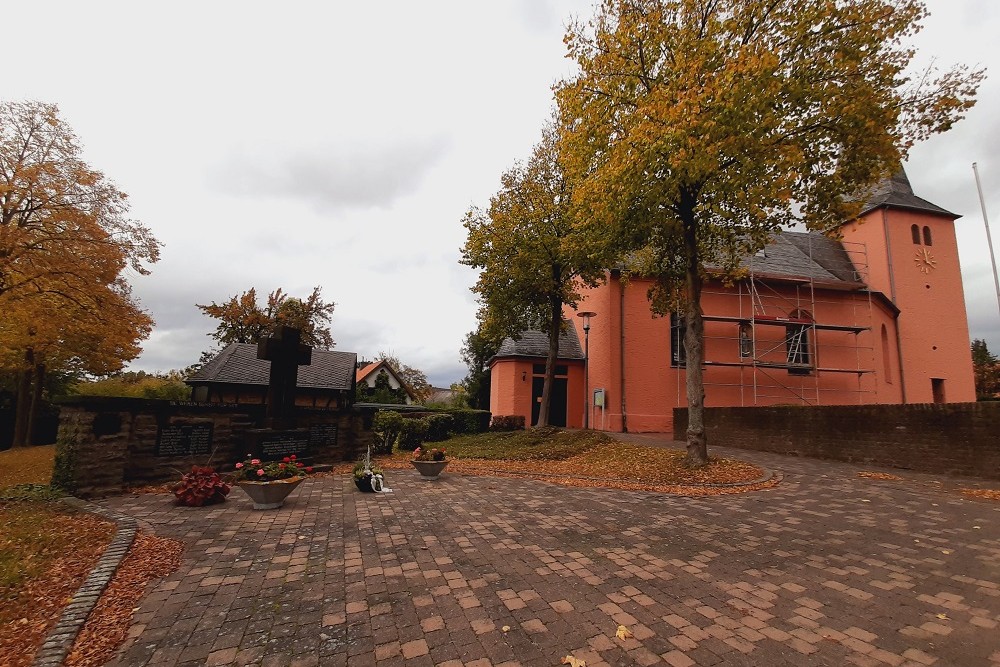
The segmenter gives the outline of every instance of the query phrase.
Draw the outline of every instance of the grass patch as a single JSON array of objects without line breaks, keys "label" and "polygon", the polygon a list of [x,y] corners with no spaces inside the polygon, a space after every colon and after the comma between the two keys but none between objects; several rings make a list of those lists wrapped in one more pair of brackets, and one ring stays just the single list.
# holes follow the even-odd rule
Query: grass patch
[{"label": "grass patch", "polygon": [[440,443],[425,443],[424,448],[446,448],[449,457],[461,459],[504,460],[509,461],[558,461],[565,460],[594,448],[613,443],[614,439],[602,432],[577,430],[567,431],[552,427],[509,432],[491,432],[459,436]]},{"label": "grass patch", "polygon": [[45,445],[10,449],[0,452],[0,491],[19,485],[29,484],[42,485],[48,485],[51,480],[55,456],[55,445]]},{"label": "grass patch", "polygon": [[[569,486],[618,488],[626,490],[642,490],[699,495],[738,493],[772,487],[778,483],[775,479],[750,485],[764,476],[764,471],[754,464],[712,456],[708,465],[694,470],[686,466],[686,451],[621,442],[604,432],[545,428],[511,432],[493,432],[461,436],[437,443],[425,443],[424,447],[445,449],[451,462],[448,473],[526,476]],[[403,451],[375,459],[383,469],[396,471],[410,469],[411,452]],[[350,471],[350,464],[335,465],[331,474],[342,474]],[[743,486],[717,486],[736,483]]]}]

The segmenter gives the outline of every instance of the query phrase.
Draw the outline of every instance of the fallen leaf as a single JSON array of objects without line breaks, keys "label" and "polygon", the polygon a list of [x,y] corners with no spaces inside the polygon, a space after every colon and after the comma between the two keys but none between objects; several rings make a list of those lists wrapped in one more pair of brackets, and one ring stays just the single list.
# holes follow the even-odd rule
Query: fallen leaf
[{"label": "fallen leaf", "polygon": [[625,640],[633,637],[633,633],[627,628],[623,625],[619,625],[616,632],[616,637],[620,640]]},{"label": "fallen leaf", "polygon": [[945,614],[943,613],[939,613],[935,615],[938,619],[947,620],[949,617]]},{"label": "fallen leaf", "polygon": [[570,667],[586,667],[586,662],[571,655],[568,655],[562,658],[561,663],[562,664],[570,665]]},{"label": "fallen leaf", "polygon": [[510,627],[509,625],[504,625],[503,627],[502,625],[501,631],[505,633],[509,632],[511,628]]}]

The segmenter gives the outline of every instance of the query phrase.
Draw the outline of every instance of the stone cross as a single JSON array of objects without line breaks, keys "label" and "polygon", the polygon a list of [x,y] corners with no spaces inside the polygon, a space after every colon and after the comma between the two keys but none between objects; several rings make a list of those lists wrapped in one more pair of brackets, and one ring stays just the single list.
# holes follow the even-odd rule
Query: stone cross
[{"label": "stone cross", "polygon": [[278,326],[270,337],[259,340],[257,358],[271,361],[266,406],[266,427],[274,429],[293,428],[293,414],[297,389],[297,374],[298,366],[311,364],[311,347],[301,343],[301,331],[292,327]]}]

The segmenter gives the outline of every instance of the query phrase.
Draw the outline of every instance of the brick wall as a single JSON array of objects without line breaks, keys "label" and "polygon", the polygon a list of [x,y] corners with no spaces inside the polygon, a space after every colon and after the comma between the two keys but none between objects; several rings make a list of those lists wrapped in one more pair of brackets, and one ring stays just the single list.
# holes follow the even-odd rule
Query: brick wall
[{"label": "brick wall", "polygon": [[[81,497],[92,497],[122,492],[124,486],[161,483],[176,480],[195,463],[205,465],[208,455],[173,457],[155,456],[157,432],[161,426],[213,424],[211,465],[230,470],[235,461],[242,460],[248,451],[244,439],[247,429],[259,427],[263,420],[265,407],[256,405],[206,404],[122,398],[84,397],[62,401],[57,449],[57,476],[60,458],[71,460],[69,478],[58,480]],[[324,445],[311,450],[314,463],[329,463],[355,459],[371,438],[371,411],[359,410],[342,411],[298,410],[297,415],[298,425],[303,428],[321,424],[338,424],[337,445]]]},{"label": "brick wall", "polygon": [[[919,471],[1000,479],[1000,402],[974,403],[846,406],[810,406],[707,408],[705,418],[709,446],[717,445],[850,462],[857,462]],[[677,408],[674,412],[675,435],[680,440],[687,429],[687,408]]]}]

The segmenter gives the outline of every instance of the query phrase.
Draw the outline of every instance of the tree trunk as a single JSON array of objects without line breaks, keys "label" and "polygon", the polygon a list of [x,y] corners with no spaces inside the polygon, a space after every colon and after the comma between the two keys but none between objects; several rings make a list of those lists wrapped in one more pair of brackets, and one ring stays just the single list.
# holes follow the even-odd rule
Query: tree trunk
[{"label": "tree trunk", "polygon": [[549,344],[540,406],[536,427],[549,426],[549,419],[552,389],[554,384],[555,370],[559,352],[559,338],[562,321],[562,301],[555,297],[550,297],[550,317],[548,329]]},{"label": "tree trunk", "polygon": [[34,354],[32,348],[28,348],[25,354],[25,363],[18,375],[18,383],[16,393],[15,422],[12,447],[22,447],[28,445],[28,427],[30,408],[31,377],[34,369]]},{"label": "tree trunk", "polygon": [[704,327],[701,305],[702,279],[699,271],[700,260],[697,242],[696,222],[693,200],[682,205],[681,218],[683,223],[684,245],[686,264],[686,276],[687,298],[684,341],[686,364],[686,388],[688,404],[687,454],[686,463],[689,467],[701,467],[708,464],[707,442],[704,425],[704,406],[703,355]]},{"label": "tree trunk", "polygon": [[41,407],[45,373],[45,366],[42,362],[34,366],[34,381],[28,417],[27,430],[27,445],[33,445],[38,444],[35,440],[36,436],[37,418]]}]

